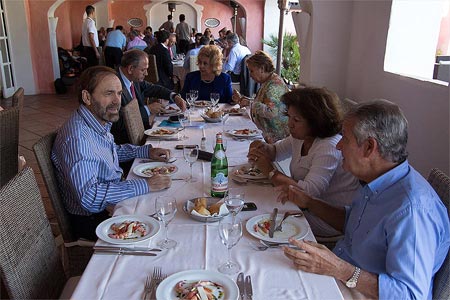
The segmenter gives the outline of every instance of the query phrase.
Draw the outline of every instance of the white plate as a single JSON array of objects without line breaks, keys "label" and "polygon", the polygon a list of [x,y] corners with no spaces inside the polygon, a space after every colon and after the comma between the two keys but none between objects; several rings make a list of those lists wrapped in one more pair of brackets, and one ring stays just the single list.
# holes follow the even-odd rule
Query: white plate
[{"label": "white plate", "polygon": [[144,134],[154,138],[173,138],[177,136],[179,130],[171,128],[167,128],[161,127],[162,128],[152,129],[148,129],[144,131]]},{"label": "white plate", "polygon": [[232,174],[236,176],[241,178],[257,180],[262,179],[267,179],[267,177],[262,173],[255,175],[247,174],[246,171],[247,170],[251,168],[251,165],[249,164],[245,164],[243,165],[237,166],[232,170]]},{"label": "white plate", "polygon": [[[250,137],[254,137],[260,135],[261,132],[257,129],[251,129],[245,128],[247,129],[242,129],[230,130],[226,132],[236,137],[243,138]],[[245,134],[239,131],[243,131],[244,130],[249,130],[248,134]]]},{"label": "white plate", "polygon": [[220,300],[237,300],[239,296],[239,290],[237,284],[229,277],[225,275],[215,271],[205,270],[190,270],[188,271],[183,271],[172,275],[163,280],[158,286],[156,292],[156,299],[161,300],[165,300],[170,299],[174,300],[178,299],[175,291],[175,287],[178,282],[183,280],[192,281],[206,280],[214,282],[223,286],[223,297],[217,299]]},{"label": "white plate", "polygon": [[224,112],[230,115],[231,116],[235,116],[244,115],[246,113],[246,109],[244,108],[232,108],[228,109],[224,109]]},{"label": "white plate", "polygon": [[201,113],[200,115],[206,122],[213,123],[218,123],[222,121],[223,117],[225,117],[225,115],[221,117],[217,118],[211,118],[206,115],[207,114]]},{"label": "white plate", "polygon": [[[113,244],[132,244],[146,240],[151,238],[159,232],[160,228],[160,224],[158,221],[151,217],[143,215],[124,215],[120,216],[113,217],[104,221],[97,226],[96,230],[96,234],[98,238],[106,242]],[[131,221],[137,221],[141,222],[145,224],[148,233],[144,236],[139,238],[122,240],[123,239],[117,239],[111,238],[107,235],[114,232],[109,228],[115,223],[121,223],[128,220]]]},{"label": "white plate", "polygon": [[199,107],[208,107],[212,106],[212,105],[211,101],[205,100],[197,100],[194,102],[194,106]]},{"label": "white plate", "polygon": [[179,113],[181,110],[179,108],[169,109],[164,108],[159,114],[162,116],[169,116]]},{"label": "white plate", "polygon": [[133,168],[133,173],[139,176],[149,178],[155,175],[149,175],[144,173],[143,171],[150,168],[161,167],[167,167],[167,168],[171,167],[175,169],[171,172],[166,174],[161,174],[164,175],[168,175],[170,176],[178,171],[178,169],[175,165],[162,162],[152,162],[148,163],[140,164]]},{"label": "white plate", "polygon": [[[261,240],[272,242],[283,243],[288,242],[289,237],[293,237],[296,239],[302,239],[308,234],[309,228],[305,218],[289,217],[283,222],[283,231],[278,231],[274,232],[274,237],[270,238],[268,234],[263,234],[259,231],[255,232],[254,227],[259,222],[265,220],[270,220],[271,215],[269,214],[262,215],[256,216],[247,221],[246,226],[246,230],[253,236]],[[279,224],[284,215],[285,214],[278,214],[276,219],[277,225]]]}]

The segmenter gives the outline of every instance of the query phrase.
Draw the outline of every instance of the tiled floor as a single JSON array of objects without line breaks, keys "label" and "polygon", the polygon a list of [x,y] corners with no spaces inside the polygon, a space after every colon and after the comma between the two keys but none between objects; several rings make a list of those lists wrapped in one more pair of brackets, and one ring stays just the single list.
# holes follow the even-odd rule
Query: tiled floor
[{"label": "tiled floor", "polygon": [[[78,101],[75,93],[69,92],[68,94],[60,95],[45,95],[25,96],[24,106],[20,120],[19,143],[19,154],[24,156],[28,165],[34,170],[48,216],[52,225],[53,232],[57,235],[59,231],[57,227],[57,224],[40,171],[33,152],[33,145],[42,137],[55,130],[65,122],[65,121],[78,106]],[[0,99],[0,106],[6,108],[11,106],[11,99]]]}]

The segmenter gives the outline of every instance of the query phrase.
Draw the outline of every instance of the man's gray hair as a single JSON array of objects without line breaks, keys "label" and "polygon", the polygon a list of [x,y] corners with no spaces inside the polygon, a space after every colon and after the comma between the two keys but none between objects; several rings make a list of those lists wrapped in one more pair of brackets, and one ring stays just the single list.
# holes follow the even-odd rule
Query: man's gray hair
[{"label": "man's gray hair", "polygon": [[231,33],[226,36],[226,38],[227,42],[231,42],[234,45],[239,43],[239,36],[235,33]]},{"label": "man's gray hair", "polygon": [[138,66],[142,59],[148,58],[148,57],[147,53],[141,50],[137,49],[132,49],[125,52],[124,53],[121,60],[121,66],[125,68],[126,67],[132,65],[130,66],[136,67]]},{"label": "man's gray hair", "polygon": [[374,138],[378,143],[380,155],[385,159],[391,162],[398,163],[402,162],[407,159],[408,153],[406,149],[408,137],[408,123],[401,109],[395,104],[387,100],[381,99],[377,99],[372,101],[362,103],[354,107],[346,114],[345,119],[352,119],[356,121],[353,129],[353,133],[358,144],[361,145],[364,141],[370,137]]}]

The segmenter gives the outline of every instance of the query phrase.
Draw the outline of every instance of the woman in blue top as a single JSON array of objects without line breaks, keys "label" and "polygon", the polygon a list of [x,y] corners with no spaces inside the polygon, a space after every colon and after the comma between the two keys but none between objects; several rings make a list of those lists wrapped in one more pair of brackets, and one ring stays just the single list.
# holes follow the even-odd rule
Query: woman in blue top
[{"label": "woman in blue top", "polygon": [[232,100],[232,96],[231,77],[227,74],[222,72],[222,53],[218,47],[214,45],[206,45],[200,49],[197,58],[199,70],[197,71],[191,72],[186,75],[185,82],[181,94],[184,99],[190,90],[198,90],[198,100],[210,100],[210,93],[220,93],[220,99],[219,103],[230,103]]}]

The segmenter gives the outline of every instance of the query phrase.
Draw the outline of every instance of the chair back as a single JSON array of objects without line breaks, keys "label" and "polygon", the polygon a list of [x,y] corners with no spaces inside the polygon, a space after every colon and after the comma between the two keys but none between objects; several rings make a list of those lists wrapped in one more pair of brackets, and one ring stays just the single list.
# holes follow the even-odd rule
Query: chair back
[{"label": "chair back", "polygon": [[48,219],[46,215],[37,183],[31,168],[26,167],[4,186],[0,190],[0,272],[2,281],[6,287],[10,299],[57,299],[61,293],[67,280],[55,242]]},{"label": "chair back", "polygon": [[123,118],[129,139],[131,144],[136,145],[142,145],[144,140],[144,133],[145,129],[142,120],[137,99],[133,99],[132,101],[122,108]]},{"label": "chair back", "polygon": [[13,95],[12,98],[12,106],[14,107],[18,107],[20,111],[21,110],[23,109],[24,99],[24,89],[21,87],[19,87]]},{"label": "chair back", "polygon": [[249,54],[244,57],[241,62],[241,67],[240,80],[239,85],[240,83],[240,92],[243,96],[252,97],[257,92],[259,88],[259,84],[254,81],[251,77],[246,63],[247,59],[252,55]]},{"label": "chair back", "polygon": [[344,114],[348,112],[351,109],[358,104],[358,103],[348,98],[343,98],[341,101],[342,110]]},{"label": "chair back", "polygon": [[148,72],[147,76],[146,76],[145,80],[154,84],[158,83],[159,82],[159,78],[157,65],[156,60],[156,56],[152,54],[148,54],[149,63]]},{"label": "chair back", "polygon": [[197,63],[197,60],[198,56],[196,55],[192,55],[188,58],[190,59],[189,63],[190,69],[189,71],[191,72],[199,70]]},{"label": "chair back", "polygon": [[33,147],[34,152],[46,187],[58,222],[63,239],[65,243],[76,241],[76,237],[73,233],[68,213],[64,206],[62,197],[54,170],[53,164],[51,160],[51,152],[57,133],[53,132],[41,138]]},{"label": "chair back", "polygon": [[[443,264],[435,275],[433,285],[433,299],[450,299],[450,250]],[[437,168],[433,168],[430,172],[428,177],[428,181],[440,198],[447,208],[447,211],[450,217],[449,194],[450,196],[450,179],[447,175]]]},{"label": "chair back", "polygon": [[18,171],[18,154],[19,132],[19,107],[14,107],[12,108],[0,111],[0,188],[4,185],[16,175]]}]

